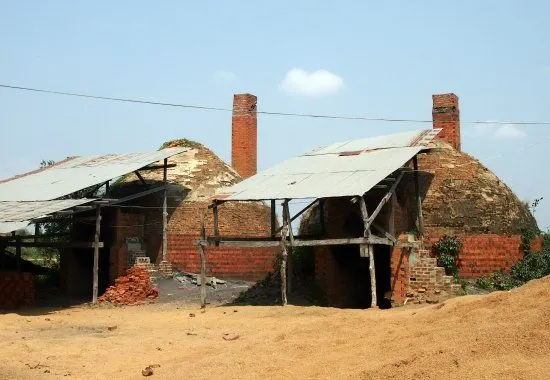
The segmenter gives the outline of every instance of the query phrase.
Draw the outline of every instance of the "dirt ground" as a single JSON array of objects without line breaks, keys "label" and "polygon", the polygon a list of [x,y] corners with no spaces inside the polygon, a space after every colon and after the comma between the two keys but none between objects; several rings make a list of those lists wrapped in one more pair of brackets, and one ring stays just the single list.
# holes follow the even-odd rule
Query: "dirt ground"
[{"label": "dirt ground", "polygon": [[172,379],[191,378],[283,378],[287,379],[344,378],[385,379],[389,378],[438,379],[550,379],[550,278],[543,278],[513,291],[461,297],[421,308],[398,308],[387,310],[344,310],[332,308],[287,306],[209,306],[204,314],[195,307],[176,302],[130,307],[75,307],[53,311],[38,309],[0,315],[0,379],[64,378],[139,379],[145,366],[154,365],[152,378]]}]

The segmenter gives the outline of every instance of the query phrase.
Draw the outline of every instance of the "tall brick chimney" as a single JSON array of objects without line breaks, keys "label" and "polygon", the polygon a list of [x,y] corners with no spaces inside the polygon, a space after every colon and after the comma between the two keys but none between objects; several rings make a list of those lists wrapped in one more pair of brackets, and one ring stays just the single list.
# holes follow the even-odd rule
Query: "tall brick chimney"
[{"label": "tall brick chimney", "polygon": [[257,173],[257,97],[251,94],[235,94],[233,102],[232,127],[232,167],[245,179]]},{"label": "tall brick chimney", "polygon": [[460,125],[458,98],[454,93],[449,93],[447,94],[438,94],[432,95],[433,105],[432,112],[433,124],[433,128],[441,128],[443,129],[438,136],[442,140],[452,145],[457,151],[461,151]]}]

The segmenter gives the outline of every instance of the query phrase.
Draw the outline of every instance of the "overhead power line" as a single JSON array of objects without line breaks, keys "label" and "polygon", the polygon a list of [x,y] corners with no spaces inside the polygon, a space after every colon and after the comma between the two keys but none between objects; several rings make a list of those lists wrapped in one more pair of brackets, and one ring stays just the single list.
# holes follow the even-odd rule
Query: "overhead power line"
[{"label": "overhead power line", "polygon": [[[25,87],[0,84],[0,88],[34,92],[57,95],[79,97],[99,100],[112,101],[163,106],[215,111],[234,112],[230,108],[196,105],[172,103],[126,98],[111,97],[69,92],[56,91],[43,89]],[[257,114],[310,118],[350,120],[390,122],[432,123],[432,120],[391,118],[377,117],[346,116],[344,115],[330,115],[314,114],[266,111],[256,111]],[[550,125],[550,121],[487,121],[476,120],[472,121],[461,121],[462,124],[485,124],[502,125],[506,124],[525,125]]]}]

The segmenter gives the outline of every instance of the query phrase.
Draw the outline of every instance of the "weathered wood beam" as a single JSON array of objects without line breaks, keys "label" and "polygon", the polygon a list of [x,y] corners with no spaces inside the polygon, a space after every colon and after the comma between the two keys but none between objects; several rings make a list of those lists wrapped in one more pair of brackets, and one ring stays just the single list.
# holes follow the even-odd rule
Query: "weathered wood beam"
[{"label": "weathered wood beam", "polygon": [[97,303],[98,293],[98,275],[99,253],[99,244],[101,221],[101,216],[100,207],[102,206],[96,205],[96,219],[94,241],[94,246],[93,269],[93,286],[92,303]]},{"label": "weathered wood beam", "polygon": [[[371,307],[376,308],[377,306],[376,282],[376,278],[374,256],[374,250],[372,244],[362,244],[360,247],[361,256],[365,256],[368,252],[369,262],[369,267],[371,290]],[[364,226],[364,234],[365,238],[370,238],[370,230],[369,217],[367,209],[365,200],[362,195],[360,198],[360,208],[363,220]]]},{"label": "weathered wood beam", "polygon": [[126,202],[135,199],[143,197],[160,191],[167,189],[168,185],[160,185],[162,186],[157,186],[141,192],[134,194],[118,199],[112,199],[108,201],[108,205],[114,205]]},{"label": "weathered wood beam", "polygon": [[375,222],[372,222],[371,227],[372,227],[382,234],[388,239],[392,241],[393,243],[397,243],[396,242],[395,236],[390,233],[384,230],[382,226]]},{"label": "weathered wood beam", "polygon": [[168,261],[167,250],[167,219],[168,215],[167,208],[167,200],[168,196],[167,185],[167,171],[168,159],[166,158],[164,159],[163,174],[163,182],[164,186],[163,195],[162,218],[162,261]]},{"label": "weathered wood beam", "polygon": [[287,256],[288,261],[287,276],[287,289],[288,293],[292,293],[292,287],[293,265],[293,256],[294,236],[290,216],[289,205],[287,200],[283,204],[283,209],[284,213],[283,214],[288,228],[289,244],[291,251]]},{"label": "weathered wood beam", "polygon": [[281,239],[279,243],[281,250],[281,263],[280,267],[281,287],[281,301],[283,307],[287,304],[287,272],[286,265],[288,256],[286,238],[287,233],[290,227],[288,223],[287,213],[288,205],[288,200],[284,200],[282,204],[283,208],[283,223],[281,233]]},{"label": "weathered wood beam", "polygon": [[147,185],[146,181],[144,179],[139,172],[139,171],[135,170],[137,171],[134,171],[134,173],[138,178],[142,184]]},{"label": "weathered wood beam", "polygon": [[[139,169],[139,171],[147,171],[164,169],[165,167],[165,165],[151,165]],[[166,168],[172,168],[177,166],[176,163],[166,164]]]},{"label": "weathered wood beam", "polygon": [[413,159],[414,175],[415,192],[416,198],[417,210],[418,216],[419,234],[422,240],[424,233],[424,222],[422,210],[422,202],[421,198],[419,181],[418,168],[418,160],[416,154]]},{"label": "weathered wood beam", "polygon": [[[303,239],[294,239],[293,247],[316,246],[347,245],[360,244],[377,244],[394,246],[393,242],[389,239],[377,236],[371,234],[369,237],[347,238],[319,239],[313,239],[309,240]],[[251,248],[272,247],[276,247],[280,245],[280,241],[276,240],[225,240],[222,236],[218,239],[209,238],[197,241],[199,245],[211,246],[217,244],[221,246],[234,247],[246,247]],[[290,245],[289,239],[284,239],[285,245]]]},{"label": "weathered wood beam", "polygon": [[382,208],[385,204],[390,198],[395,191],[398,185],[403,177],[404,173],[402,171],[389,190],[384,196],[376,208],[373,212],[368,218],[366,222],[366,228],[369,228],[371,224],[378,215]]},{"label": "weathered wood beam", "polygon": [[217,202],[215,201],[213,201],[212,208],[213,212],[214,232],[214,236],[217,240],[218,239],[220,234],[219,231],[219,222],[218,211]]}]

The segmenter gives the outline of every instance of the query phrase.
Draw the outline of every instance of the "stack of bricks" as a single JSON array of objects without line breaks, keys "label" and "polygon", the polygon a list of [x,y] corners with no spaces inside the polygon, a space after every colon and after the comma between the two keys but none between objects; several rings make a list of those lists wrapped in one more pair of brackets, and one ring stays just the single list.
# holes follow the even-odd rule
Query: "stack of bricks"
[{"label": "stack of bricks", "polygon": [[134,266],[127,271],[126,275],[120,277],[115,280],[115,285],[109,287],[106,291],[98,300],[100,302],[108,302],[121,305],[136,305],[143,304],[146,299],[152,300],[158,296],[158,290],[152,286],[149,273],[146,269],[138,266]]},{"label": "stack of bricks", "polygon": [[166,278],[169,278],[173,276],[172,265],[169,261],[161,261],[161,262],[159,265],[159,270],[162,275]]},{"label": "stack of bricks", "polygon": [[22,273],[3,271],[0,274],[0,309],[14,309],[32,304],[34,300],[34,280],[31,273]]}]

